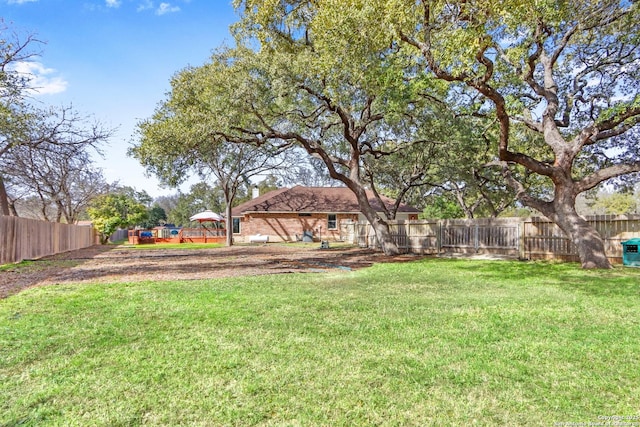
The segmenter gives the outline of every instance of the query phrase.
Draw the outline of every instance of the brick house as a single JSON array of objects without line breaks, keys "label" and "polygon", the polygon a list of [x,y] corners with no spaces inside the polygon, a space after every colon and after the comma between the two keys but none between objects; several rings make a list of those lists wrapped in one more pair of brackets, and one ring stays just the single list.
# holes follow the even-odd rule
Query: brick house
[{"label": "brick house", "polygon": [[[304,240],[340,240],[340,224],[344,221],[367,221],[360,211],[355,195],[347,187],[310,187],[296,186],[292,188],[278,189],[256,197],[232,209],[232,223],[235,242],[266,241],[275,242]],[[395,219],[402,220],[417,219],[420,211],[408,205],[400,204]],[[371,192],[367,192],[371,205],[382,216],[383,209]],[[382,200],[390,207],[396,202],[392,199],[382,196]]]}]

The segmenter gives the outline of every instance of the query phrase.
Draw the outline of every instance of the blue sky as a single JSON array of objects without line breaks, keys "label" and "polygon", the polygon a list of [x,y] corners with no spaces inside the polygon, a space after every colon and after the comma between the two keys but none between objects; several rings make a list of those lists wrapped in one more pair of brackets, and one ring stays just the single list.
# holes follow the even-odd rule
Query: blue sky
[{"label": "blue sky", "polygon": [[42,53],[29,68],[39,89],[36,99],[46,105],[71,105],[80,113],[91,115],[108,127],[118,128],[105,151],[105,159],[96,158],[96,164],[103,169],[106,179],[145,190],[153,197],[175,193],[176,189],[161,189],[155,177],[146,177],[144,171],[136,160],[126,156],[127,149],[131,144],[137,121],[151,116],[156,105],[166,97],[171,76],[188,65],[198,66],[206,62],[216,47],[234,44],[228,27],[238,19],[230,0],[79,0],[0,0],[0,16],[11,29],[23,33],[35,33],[37,38],[47,43],[41,47]]}]

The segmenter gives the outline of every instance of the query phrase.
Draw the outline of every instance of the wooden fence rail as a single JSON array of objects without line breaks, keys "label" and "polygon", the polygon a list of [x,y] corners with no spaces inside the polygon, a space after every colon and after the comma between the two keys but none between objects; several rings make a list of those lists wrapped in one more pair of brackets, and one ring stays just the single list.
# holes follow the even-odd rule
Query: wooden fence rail
[{"label": "wooden fence rail", "polygon": [[[393,237],[401,249],[410,253],[435,254],[448,252],[461,253],[481,253],[505,255],[527,259],[557,259],[571,261],[578,261],[577,249],[558,227],[547,218],[498,218],[466,220],[462,219],[405,221],[394,221],[390,222]],[[611,262],[622,263],[622,242],[633,237],[640,237],[640,215],[601,215],[586,217],[587,221],[598,231],[604,240],[607,255]],[[345,223],[341,227],[341,236],[347,236],[349,241],[362,247],[379,248],[372,227],[367,223]]]},{"label": "wooden fence rail", "polygon": [[93,228],[89,226],[81,226],[48,222],[37,220],[8,216],[0,216],[0,265],[17,262],[28,259],[34,259],[63,252],[84,248],[96,244],[96,235]]}]

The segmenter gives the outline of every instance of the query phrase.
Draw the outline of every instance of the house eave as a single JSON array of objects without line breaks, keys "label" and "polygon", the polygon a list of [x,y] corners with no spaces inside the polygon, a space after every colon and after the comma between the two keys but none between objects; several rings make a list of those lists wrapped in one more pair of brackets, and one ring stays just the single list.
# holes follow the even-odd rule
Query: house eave
[{"label": "house eave", "polygon": [[351,215],[360,214],[360,211],[347,211],[343,212],[337,211],[244,211],[237,215],[232,215],[232,217],[239,217],[243,216],[247,214],[336,214]]},{"label": "house eave", "polygon": [[[350,215],[359,215],[363,213],[360,211],[296,211],[244,211],[239,214],[232,215],[232,218],[240,218],[248,214],[327,214]],[[417,214],[420,212],[397,212],[397,214]],[[384,214],[384,211],[377,211],[376,214]]]}]

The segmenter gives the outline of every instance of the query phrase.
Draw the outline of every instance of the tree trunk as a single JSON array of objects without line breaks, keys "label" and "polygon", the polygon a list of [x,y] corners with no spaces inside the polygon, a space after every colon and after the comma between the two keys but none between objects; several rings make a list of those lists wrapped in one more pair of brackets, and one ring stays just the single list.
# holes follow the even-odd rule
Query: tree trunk
[{"label": "tree trunk", "polygon": [[564,209],[556,213],[552,219],[564,232],[571,240],[577,249],[582,268],[589,269],[599,268],[604,269],[612,268],[611,264],[606,256],[604,242],[600,235],[586,220],[579,216],[572,205],[571,209]]},{"label": "tree trunk", "polygon": [[387,255],[399,255],[401,252],[397,244],[393,238],[388,224],[386,221],[382,220],[371,206],[369,202],[364,189],[360,191],[356,191],[356,196],[360,207],[363,214],[371,224],[382,250]]},{"label": "tree trunk", "polygon": [[226,203],[225,213],[226,221],[226,246],[233,246],[233,228],[232,209],[232,200],[227,200]]},{"label": "tree trunk", "polygon": [[58,201],[55,202],[56,209],[56,213],[55,222],[57,223],[61,223],[63,214],[63,208],[62,203],[61,203]]},{"label": "tree trunk", "polygon": [[575,185],[568,172],[559,178],[554,179],[555,187],[554,202],[546,206],[552,208],[550,218],[558,225],[571,240],[577,249],[582,268],[589,269],[608,269],[612,267],[606,256],[604,244],[603,240],[599,234],[586,220],[579,216],[575,208],[576,193]]},{"label": "tree trunk", "polygon": [[9,216],[10,214],[8,196],[4,182],[4,181],[1,175],[0,178],[0,215]]},{"label": "tree trunk", "polygon": [[222,186],[226,205],[225,209],[226,227],[226,246],[233,246],[233,229],[232,208],[233,202],[234,202],[238,184],[236,181],[235,186],[228,181],[220,179]]},{"label": "tree trunk", "polygon": [[598,232],[584,219],[578,214],[575,208],[575,194],[571,179],[561,180],[556,182],[554,201],[545,203],[530,198],[523,200],[525,205],[539,210],[559,227],[576,247],[582,268],[589,269],[611,269],[611,264],[606,256],[604,241]]},{"label": "tree trunk", "polygon": [[19,217],[16,206],[16,201],[12,201],[9,203],[9,207],[10,215],[12,216]]},{"label": "tree trunk", "polygon": [[387,222],[376,216],[372,222],[370,221],[379,243],[384,254],[392,256],[394,255],[398,255],[401,253],[400,249],[395,241],[392,236],[389,226]]}]

